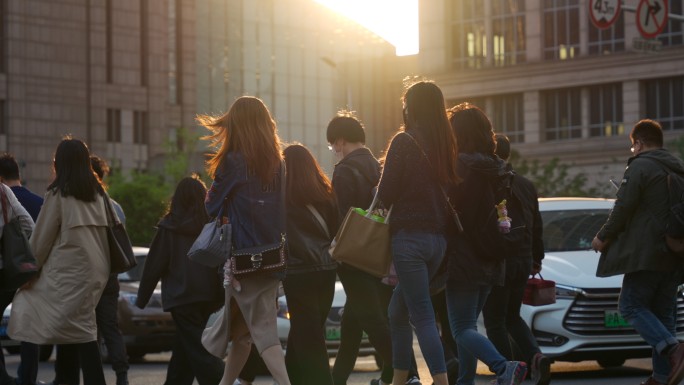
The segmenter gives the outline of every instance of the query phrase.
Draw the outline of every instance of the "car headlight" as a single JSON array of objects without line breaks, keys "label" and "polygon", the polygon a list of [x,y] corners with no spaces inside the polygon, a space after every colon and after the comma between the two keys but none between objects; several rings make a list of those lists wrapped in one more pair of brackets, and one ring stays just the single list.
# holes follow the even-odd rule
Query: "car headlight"
[{"label": "car headlight", "polygon": [[570,286],[560,284],[556,284],[556,299],[574,299],[578,295],[583,293],[582,289]]},{"label": "car headlight", "polygon": [[278,302],[278,307],[277,316],[281,318],[288,319],[289,321],[290,317],[290,316],[288,308],[286,302],[279,299]]},{"label": "car headlight", "polygon": [[137,294],[135,293],[131,293],[123,292],[119,294],[121,295],[120,296],[132,305],[135,305],[137,298]]}]

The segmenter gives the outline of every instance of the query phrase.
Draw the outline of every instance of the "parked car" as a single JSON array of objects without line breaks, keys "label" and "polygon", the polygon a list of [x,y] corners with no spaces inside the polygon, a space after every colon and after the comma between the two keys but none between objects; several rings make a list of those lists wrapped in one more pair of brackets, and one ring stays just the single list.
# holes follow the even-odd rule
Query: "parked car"
[{"label": "parked car", "polygon": [[[650,357],[652,349],[621,316],[618,309],[618,301],[623,275],[601,278],[595,275],[600,254],[591,250],[592,240],[606,220],[615,201],[608,199],[571,198],[544,198],[539,200],[544,230],[543,235],[546,253],[541,273],[544,279],[556,281],[556,303],[543,306],[522,305],[521,316],[528,323],[544,354],[558,361],[570,361],[597,360],[602,367],[622,366],[626,359]],[[680,340],[684,338],[684,300],[681,287],[677,300],[677,335]]]},{"label": "parked car", "polygon": [[[118,315],[119,327],[122,333],[128,355],[131,360],[141,360],[145,354],[172,350],[175,333],[175,325],[170,313],[163,311],[161,300],[161,284],[158,284],[146,308],[138,309],[135,305],[139,283],[149,249],[145,247],[133,247],[134,253],[139,265],[129,271],[119,274],[120,290],[118,304]],[[11,305],[5,310],[0,326],[0,339],[2,346],[11,354],[19,353],[19,343],[8,338],[6,331],[11,311]],[[41,346],[40,360],[45,361],[49,359],[54,349],[51,345]],[[107,358],[106,344],[100,343],[100,347],[103,358]]]}]

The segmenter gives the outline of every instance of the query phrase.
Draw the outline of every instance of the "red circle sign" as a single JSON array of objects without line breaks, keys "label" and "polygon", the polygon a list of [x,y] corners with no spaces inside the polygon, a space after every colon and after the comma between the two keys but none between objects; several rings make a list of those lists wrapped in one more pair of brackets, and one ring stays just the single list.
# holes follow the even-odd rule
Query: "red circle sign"
[{"label": "red circle sign", "polygon": [[637,8],[636,17],[637,26],[640,33],[643,37],[647,39],[655,37],[663,31],[668,21],[668,7],[667,0],[641,0]]},{"label": "red circle sign", "polygon": [[589,13],[592,21],[595,26],[600,29],[607,29],[616,21],[620,14],[621,8],[621,0],[588,0],[589,8]]}]

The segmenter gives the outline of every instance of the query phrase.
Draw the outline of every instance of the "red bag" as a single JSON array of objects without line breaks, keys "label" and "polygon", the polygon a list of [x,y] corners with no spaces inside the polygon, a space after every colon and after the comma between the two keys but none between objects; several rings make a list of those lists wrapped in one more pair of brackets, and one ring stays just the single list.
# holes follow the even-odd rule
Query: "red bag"
[{"label": "red bag", "polygon": [[528,279],[523,298],[523,304],[534,306],[541,306],[556,303],[555,286],[555,281],[548,280],[544,280],[540,273],[538,278],[533,277]]}]

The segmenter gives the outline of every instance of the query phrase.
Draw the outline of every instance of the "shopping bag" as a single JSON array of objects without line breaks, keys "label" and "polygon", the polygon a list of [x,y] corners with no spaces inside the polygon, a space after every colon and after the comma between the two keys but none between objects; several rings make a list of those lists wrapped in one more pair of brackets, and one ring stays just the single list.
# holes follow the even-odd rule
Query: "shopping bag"
[{"label": "shopping bag", "polygon": [[544,280],[540,273],[538,278],[533,277],[528,279],[523,298],[523,303],[532,306],[541,306],[556,303],[555,286],[555,282],[550,280]]},{"label": "shopping bag", "polygon": [[342,262],[379,278],[386,277],[389,273],[392,259],[391,252],[391,237],[389,229],[389,213],[384,218],[371,214],[377,204],[377,196],[373,201],[370,208],[365,212],[356,208],[350,208],[332,243],[329,251],[333,259]]}]

